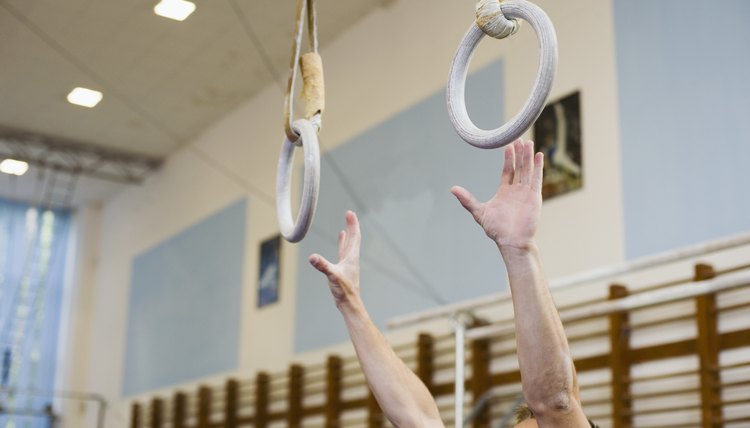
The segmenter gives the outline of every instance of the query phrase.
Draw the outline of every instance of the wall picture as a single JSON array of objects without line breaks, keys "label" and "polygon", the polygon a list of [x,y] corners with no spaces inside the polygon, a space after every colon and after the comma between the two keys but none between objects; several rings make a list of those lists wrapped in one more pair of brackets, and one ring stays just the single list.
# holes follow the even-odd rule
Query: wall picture
[{"label": "wall picture", "polygon": [[545,200],[574,190],[582,188],[583,182],[580,95],[580,91],[572,94],[547,105],[534,126],[534,139],[536,143],[537,150],[543,152],[545,156],[544,180],[542,192]]},{"label": "wall picture", "polygon": [[259,280],[258,291],[258,308],[277,302],[278,298],[280,271],[280,258],[281,236],[277,235],[262,242],[261,247]]}]

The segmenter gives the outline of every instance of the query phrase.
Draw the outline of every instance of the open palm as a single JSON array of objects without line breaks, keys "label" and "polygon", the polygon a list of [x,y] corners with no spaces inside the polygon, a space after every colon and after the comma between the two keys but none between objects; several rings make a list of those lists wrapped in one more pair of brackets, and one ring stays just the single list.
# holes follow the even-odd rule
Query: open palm
[{"label": "open palm", "polygon": [[358,218],[354,212],[348,211],[346,215],[346,229],[339,232],[338,243],[338,263],[333,264],[317,253],[309,256],[309,262],[318,270],[326,275],[329,281],[329,286],[337,306],[359,298],[359,289],[360,265],[359,260],[360,252],[361,236]]},{"label": "open palm", "polygon": [[501,247],[509,247],[526,248],[532,243],[536,230],[541,211],[542,199],[541,195],[543,164],[543,156],[540,152],[534,155],[533,142],[518,140],[505,148],[505,160],[500,185],[495,195],[487,202],[481,203],[466,189],[456,186],[451,190],[463,206],[469,211],[488,236]]}]

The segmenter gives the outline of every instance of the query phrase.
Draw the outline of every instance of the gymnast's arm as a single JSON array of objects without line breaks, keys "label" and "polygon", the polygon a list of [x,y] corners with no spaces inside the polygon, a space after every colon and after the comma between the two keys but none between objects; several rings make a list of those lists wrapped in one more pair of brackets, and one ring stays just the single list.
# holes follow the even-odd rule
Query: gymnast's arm
[{"label": "gymnast's arm", "polygon": [[346,212],[346,230],[339,233],[338,263],[334,265],[318,254],[311,255],[309,261],[314,267],[327,276],[332,294],[337,307],[342,315],[368,383],[383,412],[395,427],[444,427],[436,403],[424,384],[403,362],[395,353],[385,338],[371,320],[360,297],[359,289],[359,257],[361,237],[358,220],[354,212]]},{"label": "gymnast's arm", "polygon": [[534,240],[542,203],[541,193],[543,165],[543,154],[533,154],[533,142],[520,140],[505,149],[505,161],[500,186],[494,197],[485,203],[479,203],[465,188],[453,187],[452,192],[498,246],[507,267],[514,308],[517,350],[524,394],[528,406],[534,413],[539,427],[590,427],[581,407],[575,370],[565,333],[542,270],[540,256]]}]

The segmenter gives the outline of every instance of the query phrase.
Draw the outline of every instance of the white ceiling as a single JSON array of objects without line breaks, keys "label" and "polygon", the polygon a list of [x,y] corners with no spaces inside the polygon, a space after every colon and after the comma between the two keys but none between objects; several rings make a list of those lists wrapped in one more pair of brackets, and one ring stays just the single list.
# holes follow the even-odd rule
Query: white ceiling
[{"label": "white ceiling", "polygon": [[[244,101],[252,97],[268,84],[285,79],[290,53],[296,0],[193,0],[198,8],[185,22],[178,22],[157,16],[152,12],[157,0],[0,0],[0,125],[141,153],[162,156],[167,155]],[[372,10],[391,1],[387,0],[318,0],[320,43],[325,45]],[[65,96],[77,85],[103,91],[104,99],[96,108],[90,109],[69,105]],[[17,199],[30,199],[23,189],[34,185],[21,182],[34,180],[34,173],[19,179],[0,178],[0,195]],[[78,203],[102,198],[120,187],[112,185],[109,191],[96,182],[91,194],[83,187],[88,179],[78,184],[76,199]]]}]

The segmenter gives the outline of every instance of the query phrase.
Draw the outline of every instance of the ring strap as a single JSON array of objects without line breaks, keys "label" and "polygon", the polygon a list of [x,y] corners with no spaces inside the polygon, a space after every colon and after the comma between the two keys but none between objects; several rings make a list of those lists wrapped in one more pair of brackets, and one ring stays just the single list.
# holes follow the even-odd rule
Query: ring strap
[{"label": "ring strap", "polygon": [[305,103],[305,114],[307,119],[311,119],[314,115],[322,115],[325,105],[325,90],[322,60],[321,56],[315,52],[311,52],[302,56],[300,64],[303,81],[303,87],[301,95]]},{"label": "ring strap", "polygon": [[[322,61],[318,52],[319,43],[318,42],[316,0],[298,0],[296,14],[296,28],[294,33],[292,55],[290,63],[290,69],[285,97],[285,113],[284,124],[287,137],[291,141],[296,143],[299,136],[292,127],[294,104],[294,91],[297,73],[300,68],[303,80],[302,98],[306,105],[305,110],[305,118],[310,119],[317,115],[322,115],[325,106],[324,93],[324,79]],[[309,53],[300,58],[302,41],[305,23],[305,16],[308,24]]]}]

